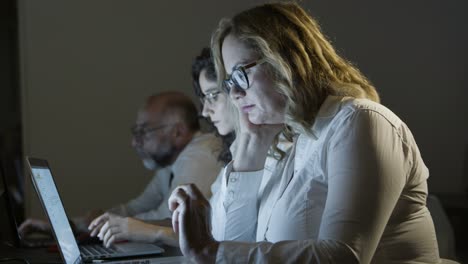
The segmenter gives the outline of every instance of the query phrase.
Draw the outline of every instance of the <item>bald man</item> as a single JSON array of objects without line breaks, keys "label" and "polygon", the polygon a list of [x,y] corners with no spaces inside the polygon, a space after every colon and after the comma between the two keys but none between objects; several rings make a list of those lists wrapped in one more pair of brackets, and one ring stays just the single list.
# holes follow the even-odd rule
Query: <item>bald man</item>
[{"label": "bald man", "polygon": [[[149,97],[142,108],[138,113],[135,126],[132,130],[132,144],[147,169],[155,170],[156,174],[141,195],[125,204],[115,207],[92,221],[89,227],[92,236],[96,235],[108,246],[120,239],[153,242],[165,238],[172,231],[156,225],[152,225],[137,220],[150,221],[168,219],[171,215],[166,201],[174,188],[183,183],[196,183],[206,195],[211,196],[210,187],[222,166],[217,158],[221,149],[221,142],[213,134],[201,134],[197,110],[190,98],[180,92],[165,92]],[[157,236],[149,239],[146,234],[152,232]],[[160,231],[160,237],[154,230]]]},{"label": "bald man", "polygon": [[[92,236],[98,236],[107,247],[119,240],[130,240],[152,242],[160,241],[172,233],[170,229],[159,225],[154,225],[156,220],[163,220],[172,218],[166,201],[174,188],[181,184],[188,183],[195,183],[207,197],[211,196],[210,188],[222,166],[217,158],[221,149],[221,141],[212,134],[201,134],[196,106],[189,97],[179,92],[167,91],[148,97],[142,107],[138,112],[135,125],[132,129],[132,145],[147,169],[155,171],[155,175],[140,195],[126,203],[113,207],[93,220],[89,226]],[[20,232],[49,228],[41,225],[40,221],[28,220],[20,228]],[[73,221],[79,231],[85,231],[90,221],[89,214],[87,217],[75,218]],[[151,232],[156,235],[149,240],[148,236],[143,235]]]},{"label": "bald man", "polygon": [[179,92],[165,92],[149,97],[137,115],[136,123],[132,130],[132,145],[142,160],[144,165],[147,169],[156,171],[155,176],[142,194],[133,200],[108,211],[125,216],[132,216],[144,220],[154,220],[170,218],[171,215],[166,202],[171,190],[180,184],[194,181],[202,187],[203,192],[210,196],[210,187],[222,165],[216,160],[220,150],[220,140],[211,134],[204,134],[200,133],[197,110],[190,98]]}]

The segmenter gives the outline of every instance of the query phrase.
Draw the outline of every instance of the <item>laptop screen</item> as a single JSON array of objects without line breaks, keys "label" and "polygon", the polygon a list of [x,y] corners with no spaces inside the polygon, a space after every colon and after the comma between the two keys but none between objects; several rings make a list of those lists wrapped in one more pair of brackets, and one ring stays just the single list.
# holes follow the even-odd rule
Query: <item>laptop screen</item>
[{"label": "laptop screen", "polygon": [[45,161],[44,160],[45,165],[35,165],[33,160],[29,160],[32,174],[32,178],[41,201],[47,214],[53,229],[63,257],[66,264],[67,263],[74,263],[80,258],[80,252],[61,201],[50,170]]}]

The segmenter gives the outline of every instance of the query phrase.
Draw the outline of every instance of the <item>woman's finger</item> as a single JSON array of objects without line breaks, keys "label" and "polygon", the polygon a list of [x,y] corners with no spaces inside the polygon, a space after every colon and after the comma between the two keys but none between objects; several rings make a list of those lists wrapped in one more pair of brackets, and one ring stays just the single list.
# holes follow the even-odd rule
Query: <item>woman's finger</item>
[{"label": "woman's finger", "polygon": [[[181,205],[179,210],[178,211],[178,225],[179,237],[179,241],[184,241],[189,242],[187,238],[187,234],[186,231],[191,229],[190,228],[185,227],[186,223],[190,223],[191,220],[195,220],[193,219],[188,220],[184,218],[187,216],[187,211],[189,210],[188,206],[191,206],[186,203],[182,204],[184,205]],[[199,227],[195,225],[193,228],[199,228]]]},{"label": "woman's finger", "polygon": [[172,220],[173,226],[174,231],[177,233],[179,232],[179,221],[180,223],[179,215],[181,210],[185,210],[186,204],[190,198],[189,197],[183,187],[178,187],[177,191],[173,192],[171,196],[172,201],[171,202],[173,205],[176,204],[178,205],[173,207],[175,207]]},{"label": "woman's finger", "polygon": [[172,193],[171,194],[168,200],[168,206],[171,211],[177,210],[176,209],[180,203],[182,198],[181,193],[181,189],[184,193],[186,192],[182,189],[183,185],[176,187]]},{"label": "woman's finger", "polygon": [[184,190],[189,198],[193,200],[200,199],[204,199],[204,197],[203,195],[196,185],[192,183],[192,184],[181,185],[180,188],[180,189]]},{"label": "woman's finger", "polygon": [[179,228],[179,213],[178,209],[177,209],[173,211],[172,218],[172,225],[174,233],[178,234]]}]

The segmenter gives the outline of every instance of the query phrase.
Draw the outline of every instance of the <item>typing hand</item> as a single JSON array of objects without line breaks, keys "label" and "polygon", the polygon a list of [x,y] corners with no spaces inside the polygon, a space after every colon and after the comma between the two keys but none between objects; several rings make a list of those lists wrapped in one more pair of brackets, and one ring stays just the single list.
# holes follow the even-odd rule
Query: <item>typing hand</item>
[{"label": "typing hand", "polygon": [[130,217],[123,217],[109,213],[105,213],[92,221],[88,228],[91,231],[90,236],[97,236],[102,241],[104,246],[109,247],[114,243],[119,241],[126,240],[145,242],[153,242],[160,238],[161,232],[161,227],[155,226]]},{"label": "typing hand", "polygon": [[170,210],[173,211],[172,220],[173,229],[179,236],[179,243],[182,253],[191,260],[196,263],[215,263],[216,254],[219,244],[211,235],[210,222],[210,207],[209,203],[197,187],[193,184],[183,185],[176,188],[172,193],[168,201]]},{"label": "typing hand", "polygon": [[24,238],[25,237],[29,234],[34,232],[38,232],[47,234],[51,234],[51,227],[49,223],[43,220],[29,218],[25,221],[19,226],[18,230],[20,237]]}]

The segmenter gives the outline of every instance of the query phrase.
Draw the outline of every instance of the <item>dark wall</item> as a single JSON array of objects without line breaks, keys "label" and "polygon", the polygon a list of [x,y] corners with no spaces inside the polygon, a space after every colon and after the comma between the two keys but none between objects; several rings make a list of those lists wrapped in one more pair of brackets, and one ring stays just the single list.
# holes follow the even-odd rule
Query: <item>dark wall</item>
[{"label": "dark wall", "polygon": [[22,152],[20,91],[19,84],[19,68],[18,45],[17,34],[18,30],[16,0],[5,0],[0,2],[0,161],[2,164],[12,197],[13,204],[17,210],[17,219],[21,220],[23,216],[23,191],[24,186],[23,177],[18,173],[22,171],[21,166],[21,160]]},{"label": "dark wall", "polygon": [[[3,155],[7,152],[14,152],[20,150],[22,146],[15,146],[14,144],[18,143],[16,135],[12,135],[17,127],[21,124],[20,114],[19,95],[20,90],[18,84],[18,62],[17,21],[15,1],[11,0],[0,1],[0,90],[0,136],[2,140],[0,142],[0,151]],[[11,142],[13,139],[14,143]]]},{"label": "dark wall", "polygon": [[404,120],[413,132],[425,162],[430,170],[429,186],[432,191],[441,192],[460,192],[466,190],[468,182],[467,156],[468,152],[468,82],[467,74],[468,54],[468,17],[466,13],[468,6],[467,1],[425,1],[421,0],[411,1],[346,1],[331,0],[327,1],[305,1],[308,8],[319,20],[323,28],[341,53],[356,64],[367,75],[377,88],[381,96],[382,102]]},{"label": "dark wall", "polygon": [[[256,0],[221,1],[217,0],[195,1],[111,0],[91,1],[23,0],[19,7],[23,116],[25,154],[48,158],[52,166],[66,206],[71,215],[84,212],[83,204],[104,208],[133,197],[143,188],[151,174],[143,169],[130,144],[129,127],[133,124],[136,111],[145,96],[162,90],[173,89],[193,94],[190,82],[190,65],[193,58],[209,41],[211,32],[221,17],[228,16],[262,1]],[[360,68],[378,88],[383,102],[405,121],[413,132],[431,174],[429,185],[431,191],[457,193],[465,190],[467,173],[468,115],[466,66],[467,56],[467,2],[459,0],[448,1],[422,0],[371,1],[314,0],[301,2],[318,20],[338,50]],[[32,214],[41,212],[37,204],[30,206]],[[84,188],[90,194],[77,200]],[[30,189],[31,200],[36,198]]]}]

